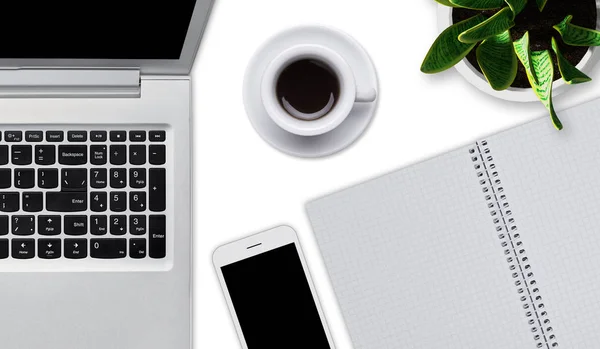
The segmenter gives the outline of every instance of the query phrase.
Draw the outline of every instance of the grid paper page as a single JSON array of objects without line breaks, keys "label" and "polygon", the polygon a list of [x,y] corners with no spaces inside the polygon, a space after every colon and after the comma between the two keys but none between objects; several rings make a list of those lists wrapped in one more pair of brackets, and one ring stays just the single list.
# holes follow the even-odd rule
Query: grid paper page
[{"label": "grid paper page", "polygon": [[307,209],[328,271],[354,345],[355,349],[523,349],[535,347],[510,270],[499,241],[469,153],[468,147],[456,151],[309,203]]},{"label": "grid paper page", "polygon": [[549,121],[545,118],[488,138],[490,149],[501,175],[503,184],[527,252],[543,301],[560,348],[600,348],[600,248],[600,99],[559,114],[565,126],[564,131],[558,132],[552,128]]}]

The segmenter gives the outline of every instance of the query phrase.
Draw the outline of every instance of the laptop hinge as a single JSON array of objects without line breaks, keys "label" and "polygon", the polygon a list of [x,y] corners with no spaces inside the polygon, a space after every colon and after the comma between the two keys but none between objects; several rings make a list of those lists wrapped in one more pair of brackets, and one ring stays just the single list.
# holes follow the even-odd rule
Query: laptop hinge
[{"label": "laptop hinge", "polygon": [[0,69],[0,98],[91,98],[139,98],[141,94],[141,78],[139,69],[66,69],[20,68],[18,69]]}]

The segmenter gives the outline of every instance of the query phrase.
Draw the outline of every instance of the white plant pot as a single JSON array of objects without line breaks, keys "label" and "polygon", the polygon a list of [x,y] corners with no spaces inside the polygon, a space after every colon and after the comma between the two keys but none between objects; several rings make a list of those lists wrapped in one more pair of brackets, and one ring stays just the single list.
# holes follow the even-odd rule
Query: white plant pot
[{"label": "white plant pot", "polygon": [[[455,66],[459,73],[470,83],[482,91],[488,94],[501,99],[517,102],[532,102],[539,100],[531,88],[512,88],[502,91],[496,91],[489,85],[485,77],[465,58]],[[588,51],[581,61],[576,67],[587,74],[590,74],[594,66],[600,59],[600,47],[590,47]],[[438,5],[438,25],[440,33],[452,25],[452,8],[446,6]],[[553,89],[553,95],[556,96],[566,91],[569,86],[562,79],[554,82]],[[597,28],[600,28],[600,0],[597,0],[598,18]]]}]

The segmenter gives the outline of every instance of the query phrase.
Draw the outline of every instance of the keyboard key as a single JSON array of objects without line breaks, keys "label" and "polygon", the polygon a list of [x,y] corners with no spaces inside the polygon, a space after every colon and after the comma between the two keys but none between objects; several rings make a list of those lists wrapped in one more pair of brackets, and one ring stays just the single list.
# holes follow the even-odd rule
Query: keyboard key
[{"label": "keyboard key", "polygon": [[6,145],[0,145],[0,165],[7,165],[9,162],[9,147]]},{"label": "keyboard key", "polygon": [[12,164],[21,166],[28,165],[32,164],[32,145],[13,145],[11,148],[11,152]]},{"label": "keyboard key", "polygon": [[83,192],[87,191],[87,169],[75,169],[69,168],[67,169],[63,168],[61,172],[61,178],[62,176],[61,185],[61,189],[63,192],[70,191],[79,191]]},{"label": "keyboard key", "polygon": [[129,148],[129,160],[130,164],[135,165],[144,165],[146,162],[146,147],[143,145],[131,145]]},{"label": "keyboard key", "polygon": [[92,235],[100,236],[102,235],[106,235],[108,231],[107,226],[107,216],[103,216],[95,215],[90,217],[90,221],[91,227],[90,231]]},{"label": "keyboard key", "polygon": [[58,150],[59,154],[59,163],[63,165],[75,166],[79,165],[83,165],[87,164],[87,149],[85,145],[60,145]]},{"label": "keyboard key", "polygon": [[0,211],[5,212],[15,212],[19,211],[20,207],[19,203],[20,203],[19,193],[18,192],[8,193],[4,192],[6,193],[0,193]]},{"label": "keyboard key", "polygon": [[46,134],[46,140],[49,142],[62,142],[64,139],[64,132],[62,131],[47,131]]},{"label": "keyboard key", "polygon": [[35,257],[35,239],[12,239],[12,258],[17,259],[31,259]]},{"label": "keyboard key", "polygon": [[19,236],[27,236],[35,234],[35,216],[12,216],[12,234]]},{"label": "keyboard key", "polygon": [[110,216],[110,233],[113,235],[125,235],[127,232],[127,217],[124,215],[114,215]]},{"label": "keyboard key", "polygon": [[166,160],[166,149],[164,145],[150,145],[149,148],[149,163],[153,165],[161,165],[165,164]]},{"label": "keyboard key", "polygon": [[58,169],[38,169],[38,187],[44,189],[54,189],[58,187],[59,178]]},{"label": "keyboard key", "polygon": [[0,239],[0,259],[7,259],[9,256],[9,240],[7,239]]},{"label": "keyboard key", "polygon": [[107,146],[105,145],[92,145],[90,148],[90,160],[91,164],[96,165],[105,165],[107,162]]},{"label": "keyboard key", "polygon": [[93,142],[105,142],[107,139],[107,132],[105,131],[91,131],[90,134],[90,140]]},{"label": "keyboard key", "polygon": [[81,212],[87,210],[87,192],[46,192],[46,210],[52,212]]},{"label": "keyboard key", "polygon": [[146,193],[144,192],[130,192],[129,195],[130,202],[129,205],[131,211],[134,212],[144,212],[146,209]]},{"label": "keyboard key", "polygon": [[149,256],[154,259],[161,259],[166,257],[166,216],[162,215],[151,215],[149,218]]},{"label": "keyboard key", "polygon": [[88,254],[87,249],[87,239],[64,239],[64,254],[65,258],[70,259],[80,259],[87,258]]},{"label": "keyboard key", "polygon": [[9,169],[0,169],[0,188],[5,189],[10,188],[12,185],[12,171]]},{"label": "keyboard key", "polygon": [[146,186],[146,169],[144,168],[131,168],[129,172],[129,186],[132,188],[138,189],[145,188]]},{"label": "keyboard key", "polygon": [[120,169],[111,169],[110,172],[110,184],[111,188],[122,189],[120,188],[125,188],[127,184],[126,179],[126,169],[122,168]]},{"label": "keyboard key", "polygon": [[43,141],[43,132],[41,131],[26,131],[25,134],[25,140],[28,142],[39,142]]},{"label": "keyboard key", "polygon": [[61,239],[38,239],[38,257],[42,259],[57,259],[61,257]]},{"label": "keyboard key", "polygon": [[111,211],[116,212],[122,212],[126,210],[127,206],[126,202],[127,200],[126,193],[124,192],[111,192],[110,195],[110,207]]},{"label": "keyboard key", "polygon": [[0,216],[0,236],[4,236],[9,234],[9,216],[3,215],[5,216]]},{"label": "keyboard key", "polygon": [[110,163],[113,165],[122,165],[126,164],[126,146],[124,145],[111,145],[110,148]]},{"label": "keyboard key", "polygon": [[107,169],[103,168],[95,168],[90,170],[90,182],[91,187],[97,189],[106,188],[107,186]]},{"label": "keyboard key", "polygon": [[130,229],[129,227],[130,234],[135,235],[145,235],[147,230],[146,225],[146,216],[144,215],[131,215],[130,218]]},{"label": "keyboard key", "polygon": [[85,131],[68,131],[67,134],[67,138],[69,142],[86,142],[87,140],[87,132]]},{"label": "keyboard key", "polygon": [[91,239],[91,243],[90,254],[92,258],[101,259],[110,259],[125,258],[127,255],[127,239]]},{"label": "keyboard key", "polygon": [[130,239],[130,257],[134,259],[142,259],[146,257],[146,240],[144,239]]},{"label": "keyboard key", "polygon": [[149,207],[150,211],[155,212],[162,212],[166,210],[166,169],[153,169],[155,168],[149,170]]},{"label": "keyboard key", "polygon": [[22,197],[23,211],[28,212],[39,212],[43,210],[43,192],[24,192]]},{"label": "keyboard key", "polygon": [[144,131],[130,131],[129,134],[129,138],[131,142],[144,142],[146,139],[146,132]]},{"label": "keyboard key", "polygon": [[166,139],[166,132],[164,131],[150,131],[149,134],[149,140],[152,142],[164,142]]},{"label": "keyboard key", "polygon": [[87,216],[80,215],[76,216],[64,216],[64,232],[66,235],[79,236],[87,234]]},{"label": "keyboard key", "polygon": [[127,137],[127,135],[126,131],[110,131],[110,140],[113,142],[122,142],[126,141]]},{"label": "keyboard key", "polygon": [[54,165],[56,161],[56,150],[54,145],[36,145],[34,154],[36,164],[44,166]]},{"label": "keyboard key", "polygon": [[21,142],[23,137],[22,131],[5,131],[5,141],[8,142]]},{"label": "keyboard key", "polygon": [[94,212],[105,212],[107,209],[107,193],[105,192],[91,192],[90,195],[90,210]]},{"label": "keyboard key", "polygon": [[14,171],[15,177],[15,184],[14,184],[16,188],[25,189],[33,188],[35,184],[35,170],[31,168],[25,169],[17,169]]},{"label": "keyboard key", "polygon": [[38,218],[38,234],[46,236],[53,236],[58,235],[62,232],[61,229],[61,217],[57,215],[50,216],[46,215],[39,215]]}]

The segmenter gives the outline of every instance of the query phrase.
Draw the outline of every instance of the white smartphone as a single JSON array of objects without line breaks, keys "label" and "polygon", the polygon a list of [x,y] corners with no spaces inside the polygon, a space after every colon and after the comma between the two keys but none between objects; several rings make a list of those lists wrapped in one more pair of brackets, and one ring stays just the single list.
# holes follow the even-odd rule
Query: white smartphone
[{"label": "white smartphone", "polygon": [[213,261],[243,349],[278,349],[282,348],[293,349],[334,349],[333,341],[325,320],[296,232],[291,227],[281,226],[217,248],[213,256]]}]

